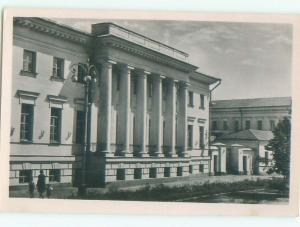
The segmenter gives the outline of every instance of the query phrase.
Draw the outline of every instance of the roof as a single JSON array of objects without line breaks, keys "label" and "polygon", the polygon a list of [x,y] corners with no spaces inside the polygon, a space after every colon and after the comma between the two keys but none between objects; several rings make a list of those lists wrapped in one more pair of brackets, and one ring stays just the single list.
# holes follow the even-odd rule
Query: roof
[{"label": "roof", "polygon": [[291,106],[292,101],[291,97],[273,97],[271,98],[265,98],[245,99],[241,99],[221,100],[216,100],[212,101],[212,108],[232,108],[251,107],[257,107],[276,106]]},{"label": "roof", "polygon": [[264,141],[268,141],[273,138],[273,134],[272,131],[265,131],[261,130],[247,129],[249,130],[245,130],[237,132],[224,135],[219,138],[221,140],[249,140]]}]

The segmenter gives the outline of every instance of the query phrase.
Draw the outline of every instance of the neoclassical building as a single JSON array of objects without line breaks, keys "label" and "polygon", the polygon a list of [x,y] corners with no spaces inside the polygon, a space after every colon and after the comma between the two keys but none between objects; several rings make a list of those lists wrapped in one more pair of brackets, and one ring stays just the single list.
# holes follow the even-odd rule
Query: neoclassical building
[{"label": "neoclassical building", "polygon": [[81,70],[77,70],[78,82],[72,82],[71,64],[84,63],[89,59],[98,68],[97,81],[93,88],[93,97],[91,121],[91,134],[92,146],[87,158],[87,176],[89,184],[106,184],[111,182],[187,176],[191,174],[207,174],[225,171],[221,164],[226,154],[222,146],[217,145],[209,147],[209,108],[210,86],[220,80],[198,72],[198,67],[188,62],[188,54],[112,23],[92,24],[92,33],[86,33],[46,19],[36,18],[15,18],[13,30],[13,68],[10,165],[10,186],[25,185],[32,175],[35,182],[41,168],[46,172],[47,182],[76,183],[81,172],[84,137],[84,87],[81,81],[83,77]]}]

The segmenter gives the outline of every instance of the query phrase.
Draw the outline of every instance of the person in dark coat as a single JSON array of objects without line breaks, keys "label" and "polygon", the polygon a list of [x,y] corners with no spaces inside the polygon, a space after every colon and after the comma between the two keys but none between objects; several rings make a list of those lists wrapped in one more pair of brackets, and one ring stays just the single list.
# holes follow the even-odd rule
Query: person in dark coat
[{"label": "person in dark coat", "polygon": [[37,190],[39,193],[40,198],[44,198],[43,192],[44,193],[46,189],[46,176],[44,174],[43,170],[40,170],[40,175],[38,177],[37,186]]},{"label": "person in dark coat", "polygon": [[28,184],[29,188],[29,196],[30,198],[34,198],[34,195],[35,185],[32,177],[30,177],[29,182],[29,186]]}]

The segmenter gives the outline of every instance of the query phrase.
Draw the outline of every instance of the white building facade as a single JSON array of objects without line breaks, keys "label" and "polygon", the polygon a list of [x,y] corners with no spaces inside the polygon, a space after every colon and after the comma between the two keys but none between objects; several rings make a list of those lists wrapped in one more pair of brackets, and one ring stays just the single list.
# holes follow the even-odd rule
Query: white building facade
[{"label": "white building facade", "polygon": [[[81,172],[84,135],[84,87],[80,80],[82,73],[77,69],[79,82],[72,82],[71,64],[84,63],[89,59],[98,69],[97,82],[93,89],[93,97],[91,123],[91,151],[87,156],[87,178],[89,184],[101,185],[116,181],[125,181],[186,176],[199,173],[207,174],[221,171],[220,160],[212,161],[209,145],[209,86],[220,79],[199,73],[196,66],[188,63],[188,54],[111,23],[92,24],[92,34],[85,33],[49,20],[37,18],[15,18],[13,36],[13,69],[11,131],[10,186],[26,185],[31,177],[36,181],[39,171],[44,169],[48,182],[57,183],[76,183]],[[220,148],[216,146],[212,148],[217,152]]]}]

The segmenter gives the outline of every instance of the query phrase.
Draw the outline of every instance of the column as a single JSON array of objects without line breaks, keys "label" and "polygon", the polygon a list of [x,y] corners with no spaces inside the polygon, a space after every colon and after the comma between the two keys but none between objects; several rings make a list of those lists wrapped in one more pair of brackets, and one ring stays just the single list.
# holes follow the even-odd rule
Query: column
[{"label": "column", "polygon": [[141,71],[137,71],[137,83],[136,114],[136,125],[137,130],[135,134],[137,138],[137,140],[139,147],[139,155],[142,157],[148,157],[149,155],[147,151],[146,150],[146,125],[147,105],[147,76],[151,73],[143,70],[139,70]]},{"label": "column", "polygon": [[181,155],[184,157],[187,157],[187,112],[187,106],[188,92],[188,88],[189,84],[186,82],[180,82],[179,93],[179,120],[178,118],[179,122],[178,127],[179,128],[178,132],[180,135],[179,137],[181,142],[180,143],[181,148],[182,146],[182,151]]},{"label": "column", "polygon": [[162,79],[166,77],[160,75],[156,75],[153,79],[153,125],[153,129],[154,133],[153,133],[156,149],[154,154],[158,157],[162,157],[164,156],[162,150]]},{"label": "column", "polygon": [[166,111],[168,120],[167,123],[168,139],[168,146],[170,146],[170,148],[169,153],[170,157],[177,157],[176,150],[176,124],[176,92],[177,94],[176,87],[176,82],[179,82],[173,79],[169,79],[168,88],[168,94],[166,107]]},{"label": "column", "polygon": [[127,65],[121,69],[120,82],[120,103],[119,101],[120,109],[119,113],[120,119],[120,127],[119,129],[120,141],[123,145],[121,154],[127,156],[125,157],[129,157],[133,155],[130,151],[129,147],[130,131],[130,91],[131,85],[130,87],[131,79],[131,72],[134,68]]},{"label": "column", "polygon": [[99,115],[98,116],[99,122],[97,134],[97,138],[98,150],[102,152],[105,156],[113,156],[110,149],[111,139],[110,141],[111,129],[111,107],[112,85],[112,65],[117,63],[109,60],[102,63],[101,70],[100,96],[99,101],[99,112],[98,110]]}]

